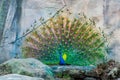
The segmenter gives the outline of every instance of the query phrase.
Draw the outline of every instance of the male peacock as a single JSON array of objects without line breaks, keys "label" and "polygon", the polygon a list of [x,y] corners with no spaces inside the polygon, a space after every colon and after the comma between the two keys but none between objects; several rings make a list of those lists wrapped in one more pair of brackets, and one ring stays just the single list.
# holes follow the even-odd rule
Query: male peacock
[{"label": "male peacock", "polygon": [[90,65],[94,65],[102,61],[103,61],[106,56],[105,44],[105,40],[103,36],[100,31],[96,28],[94,22],[84,17],[74,18],[75,17],[64,16],[60,16],[60,15],[53,18],[49,19],[49,21],[38,29],[33,32],[28,36],[27,37],[22,48],[24,57],[33,57],[38,59],[47,64],[57,64],[64,65],[68,64],[75,65],[83,65],[81,66]]}]

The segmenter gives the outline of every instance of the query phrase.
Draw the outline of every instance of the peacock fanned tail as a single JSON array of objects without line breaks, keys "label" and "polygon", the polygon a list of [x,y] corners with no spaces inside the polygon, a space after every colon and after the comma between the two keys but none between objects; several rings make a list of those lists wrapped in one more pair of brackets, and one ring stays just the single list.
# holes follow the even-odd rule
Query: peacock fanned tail
[{"label": "peacock fanned tail", "polygon": [[57,16],[57,17],[49,19],[49,21],[30,34],[25,40],[24,44],[22,48],[24,58],[25,57],[33,57],[38,59],[43,62],[47,64],[59,64],[60,59],[59,56],[60,56],[59,52],[61,51],[64,56],[65,53],[65,59],[66,57],[65,63],[67,64],[76,65],[80,65],[84,66],[89,65],[95,65],[100,62],[104,60],[106,56],[105,43],[105,39],[99,30],[99,29],[96,28],[94,22],[84,17],[76,18],[71,18],[67,16]]}]

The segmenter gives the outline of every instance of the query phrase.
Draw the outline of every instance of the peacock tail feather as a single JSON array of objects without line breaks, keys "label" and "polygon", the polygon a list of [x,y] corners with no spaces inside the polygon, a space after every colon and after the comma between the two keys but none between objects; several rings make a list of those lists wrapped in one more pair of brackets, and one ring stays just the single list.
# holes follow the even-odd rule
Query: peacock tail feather
[{"label": "peacock tail feather", "polygon": [[90,65],[95,65],[100,62],[104,60],[106,56],[105,43],[105,39],[99,29],[96,28],[94,22],[84,17],[74,18],[76,17],[71,18],[67,16],[60,16],[59,14],[59,16],[49,19],[49,21],[30,34],[29,34],[25,40],[24,44],[22,48],[23,56],[26,57],[33,57],[38,59],[43,62],[47,64],[59,64],[60,59],[59,56],[60,56],[59,52],[62,52],[62,56],[65,61],[66,64],[77,65],[83,65],[81,66]]}]

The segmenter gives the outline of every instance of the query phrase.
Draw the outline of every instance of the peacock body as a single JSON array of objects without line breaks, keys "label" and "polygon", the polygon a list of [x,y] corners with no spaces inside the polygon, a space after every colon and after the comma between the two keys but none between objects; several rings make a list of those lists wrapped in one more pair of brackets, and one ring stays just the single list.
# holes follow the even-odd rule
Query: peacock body
[{"label": "peacock body", "polygon": [[24,44],[22,48],[24,57],[33,57],[38,59],[47,64],[59,64],[63,65],[67,64],[74,65],[83,65],[81,66],[90,65],[94,65],[104,60],[106,56],[105,44],[105,40],[99,29],[96,28],[94,22],[84,17],[75,18],[75,17],[72,18],[68,16],[59,16],[61,15],[57,16],[48,20],[48,22],[41,26],[36,30],[30,34],[29,34],[25,40]]}]

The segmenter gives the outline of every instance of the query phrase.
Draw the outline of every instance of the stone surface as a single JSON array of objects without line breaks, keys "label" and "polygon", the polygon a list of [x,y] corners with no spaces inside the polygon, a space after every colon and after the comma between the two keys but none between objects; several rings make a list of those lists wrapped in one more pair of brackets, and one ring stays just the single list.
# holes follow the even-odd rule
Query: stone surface
[{"label": "stone surface", "polygon": [[112,80],[110,79],[115,80],[118,78],[120,78],[120,63],[113,60],[110,60],[110,61],[103,63],[100,64],[95,67],[93,66],[84,67],[80,66],[69,66],[71,65],[67,66],[51,66],[52,69],[55,75],[56,76],[54,77],[61,78],[61,80],[67,79],[69,80],[73,79],[74,80],[85,80],[83,79],[88,80]]},{"label": "stone surface", "polygon": [[119,80],[120,80],[120,78],[116,79]]},{"label": "stone surface", "polygon": [[2,64],[0,64],[0,75],[11,74],[13,73],[14,75],[14,73],[17,74],[25,75],[33,77],[37,77],[44,78],[46,80],[54,80],[54,76],[52,72],[51,68],[45,65],[39,61],[35,59],[31,58],[27,58],[29,59],[12,59]]},{"label": "stone surface", "polygon": [[96,80],[98,79],[92,78],[86,77],[88,78],[83,79],[86,80]]},{"label": "stone surface", "polygon": [[99,64],[96,69],[93,70],[93,72],[95,72],[100,79],[105,80],[112,80],[110,79],[115,80],[118,78],[120,78],[120,63],[113,60],[111,60],[105,63]]},{"label": "stone surface", "polygon": [[[1,42],[4,28],[5,24],[6,17],[8,12],[8,10],[10,3],[9,5],[10,1],[5,0],[1,0],[0,3],[0,42]],[[2,7],[1,8],[1,6],[2,6]]]},{"label": "stone surface", "polygon": [[22,75],[16,74],[7,74],[9,75],[0,76],[0,80],[43,80],[45,79],[32,77]]},{"label": "stone surface", "polygon": [[[39,61],[35,59],[29,58],[27,59],[13,59],[6,62],[2,64],[0,64],[0,80],[4,79],[5,80],[8,78],[14,78],[11,80],[16,80],[16,78],[20,78],[20,80],[23,78],[31,80],[33,79],[38,80],[42,78],[42,80],[112,80],[110,79],[114,80],[118,79],[119,80],[118,78],[120,78],[120,63],[113,60],[107,61],[109,62],[99,64],[97,67],[93,66],[73,66],[69,65],[63,66],[54,66],[52,65],[49,67],[45,65]],[[7,75],[10,74],[12,75]],[[25,76],[20,76],[23,75]],[[19,74],[21,75],[18,75]],[[27,77],[28,76],[30,77]],[[37,78],[34,78],[35,77]]]},{"label": "stone surface", "polygon": [[[2,12],[4,12],[4,10],[8,10],[8,14],[7,12],[6,17],[4,25],[3,35],[0,37],[2,37],[1,40],[2,38],[0,45],[0,55],[1,53],[0,58],[0,63],[16,56],[14,55],[17,54],[21,53],[20,52],[20,48],[17,47],[20,47],[20,43],[21,44],[19,40],[15,43],[16,42],[12,42],[14,41],[19,37],[21,28],[20,25],[21,10],[20,5],[22,0],[11,0],[8,2],[7,0],[5,3],[5,0],[1,0],[3,1],[1,2],[5,4],[7,2],[9,3],[9,7],[6,7],[7,5],[5,6],[6,8],[7,9],[2,9]],[[4,7],[4,6],[0,6],[0,7]],[[4,15],[6,14],[4,13],[3,13]],[[16,52],[17,50],[17,53]]]},{"label": "stone surface", "polygon": [[[54,70],[54,72],[58,72],[67,71],[69,70],[70,71],[74,70],[73,71],[77,70],[76,71],[82,70],[85,71],[89,71],[95,68],[95,66],[74,66],[68,65],[70,66],[65,65],[67,66],[51,66],[52,70]],[[72,73],[72,72],[71,71],[71,73]]]},{"label": "stone surface", "polygon": [[68,65],[70,66],[51,66],[52,69],[55,75],[55,77],[59,78],[61,78],[57,80],[82,80],[87,77],[86,74],[86,72],[88,72],[94,69],[96,67],[92,66],[86,66],[88,67],[82,66],[72,66]]}]

